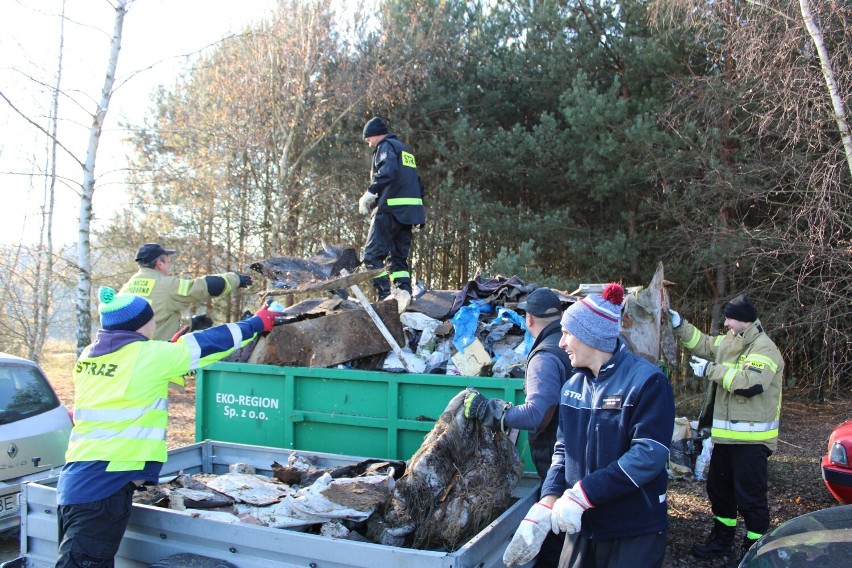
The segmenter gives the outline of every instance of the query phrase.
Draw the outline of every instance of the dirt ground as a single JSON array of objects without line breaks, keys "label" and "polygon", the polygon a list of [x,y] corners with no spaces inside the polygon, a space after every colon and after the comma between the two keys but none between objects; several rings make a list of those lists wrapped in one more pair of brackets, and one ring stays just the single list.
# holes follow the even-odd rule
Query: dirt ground
[{"label": "dirt ground", "polygon": [[[827,449],[827,440],[834,427],[852,416],[852,398],[819,404],[808,402],[805,393],[787,390],[784,394],[778,450],[769,458],[769,501],[772,527],[791,518],[812,511],[837,505],[825,487],[821,476],[820,459]],[[668,492],[670,521],[665,568],[715,568],[720,565],[720,560],[702,560],[691,556],[689,551],[693,543],[704,539],[711,525],[711,514],[703,482],[689,481],[671,481]],[[185,393],[172,393],[170,400],[168,446],[172,448],[195,442],[195,381],[189,380]],[[45,355],[42,365],[61,399],[69,408],[73,406],[73,386],[70,376],[74,357],[68,352],[53,352]],[[696,419],[686,408],[691,405],[683,404],[676,415]],[[744,530],[740,521],[737,543],[741,540]]]}]

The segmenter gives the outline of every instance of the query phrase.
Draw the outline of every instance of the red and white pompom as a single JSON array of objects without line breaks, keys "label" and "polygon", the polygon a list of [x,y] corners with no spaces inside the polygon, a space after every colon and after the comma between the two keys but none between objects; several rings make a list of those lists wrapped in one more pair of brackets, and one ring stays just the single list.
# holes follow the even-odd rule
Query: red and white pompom
[{"label": "red and white pompom", "polygon": [[615,305],[620,306],[623,302],[625,291],[623,287],[619,283],[612,282],[606,286],[602,293],[602,297]]}]

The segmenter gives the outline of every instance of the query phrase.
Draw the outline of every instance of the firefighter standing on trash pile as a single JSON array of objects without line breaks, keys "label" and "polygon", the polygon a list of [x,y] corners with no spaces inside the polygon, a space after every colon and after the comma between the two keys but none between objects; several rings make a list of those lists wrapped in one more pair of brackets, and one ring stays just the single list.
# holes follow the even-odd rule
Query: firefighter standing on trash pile
[{"label": "firefighter standing on trash pile", "polygon": [[[707,397],[699,421],[699,429],[710,425],[713,446],[706,486],[715,524],[706,542],[693,546],[692,554],[699,557],[731,556],[731,565],[735,566],[755,541],[768,531],[770,519],[767,501],[768,479],[768,457],[776,450],[781,406],[782,376],[784,363],[779,350],[766,333],[757,315],[755,307],[746,295],[740,295],[724,306],[726,334],[713,337],[704,334],[673,310],[669,310],[673,329],[684,347],[693,354],[690,364],[696,377],[706,378],[708,382]],[[735,555],[733,549],[738,511],[744,517],[746,532],[741,550]]]},{"label": "firefighter standing on trash pile", "polygon": [[[516,407],[500,399],[488,399],[473,389],[465,399],[465,417],[479,420],[484,425],[494,430],[511,428],[529,430],[530,453],[538,473],[543,483],[550,467],[555,443],[558,423],[558,408],[561,389],[572,368],[569,357],[559,346],[561,335],[559,319],[562,313],[562,305],[556,293],[547,288],[536,288],[518,308],[525,311],[526,328],[535,340],[527,358],[524,387],[525,393],[525,403]],[[542,546],[535,564],[536,568],[556,568],[564,538],[552,532]]]},{"label": "firefighter standing on trash pile", "polygon": [[233,272],[204,276],[193,279],[186,279],[171,275],[170,256],[175,254],[176,250],[167,250],[155,243],[146,243],[139,248],[135,259],[140,268],[121,289],[120,293],[128,293],[143,297],[150,303],[154,311],[157,328],[154,339],[169,341],[181,328],[181,314],[184,310],[207,301],[211,298],[226,295],[234,289],[250,286],[253,282],[251,275]]},{"label": "firefighter standing on trash pile", "polygon": [[99,291],[101,326],[94,343],[85,348],[77,361],[73,376],[75,389],[74,424],[57,487],[59,551],[56,567],[112,566],[129,520],[134,490],[146,484],[157,484],[161,468],[167,457],[166,434],[168,419],[168,385],[171,378],[211,364],[252,340],[259,333],[269,331],[276,325],[275,316],[282,315],[264,306],[251,318],[186,335],[173,342],[152,340],[157,325],[151,305],[139,296],[115,293],[113,289],[102,287]]},{"label": "firefighter standing on trash pile", "polygon": [[391,281],[394,287],[394,294],[401,306],[407,306],[411,299],[412,289],[408,260],[414,226],[421,227],[425,224],[425,214],[423,204],[424,188],[417,170],[415,158],[410,148],[398,138],[396,134],[390,133],[382,118],[374,117],[367,122],[363,130],[363,137],[373,151],[370,186],[359,200],[359,213],[372,216],[364,253],[364,264],[369,269],[384,268],[386,261],[390,256],[389,270],[375,277],[372,282],[379,300],[387,298],[391,293]]},{"label": "firefighter standing on trash pile", "polygon": [[668,520],[666,494],[668,478],[666,470],[674,420],[674,400],[671,385],[657,366],[630,351],[619,337],[619,324],[625,289],[614,283],[608,285],[601,295],[592,294],[571,305],[561,318],[562,338],[559,345],[567,352],[574,370],[562,388],[559,409],[559,425],[552,463],[541,492],[543,496],[526,514],[502,558],[508,566],[519,566],[531,560],[549,531],[567,534],[559,562],[560,568],[635,568],[659,568],[664,563]]}]

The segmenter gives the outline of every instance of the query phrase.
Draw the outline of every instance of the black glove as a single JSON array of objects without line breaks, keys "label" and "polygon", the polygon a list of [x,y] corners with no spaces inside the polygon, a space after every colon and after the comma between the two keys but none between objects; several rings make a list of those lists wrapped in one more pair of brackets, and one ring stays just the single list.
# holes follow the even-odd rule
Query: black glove
[{"label": "black glove", "polygon": [[239,278],[239,288],[244,288],[249,286],[253,284],[253,280],[251,276],[247,274],[238,274]]},{"label": "black glove", "polygon": [[192,316],[189,330],[192,332],[207,329],[213,326],[213,320],[206,314],[201,314]]},{"label": "black glove", "polygon": [[466,396],[464,403],[464,414],[465,418],[478,420],[484,426],[492,430],[502,430],[502,420],[507,410],[512,405],[505,401],[498,399],[488,399],[475,390]]}]

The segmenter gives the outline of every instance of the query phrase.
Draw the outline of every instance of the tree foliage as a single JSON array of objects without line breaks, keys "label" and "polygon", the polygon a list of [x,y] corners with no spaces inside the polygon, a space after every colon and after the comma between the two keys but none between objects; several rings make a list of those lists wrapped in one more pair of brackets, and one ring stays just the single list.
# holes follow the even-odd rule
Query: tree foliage
[{"label": "tree foliage", "polygon": [[[846,292],[850,284],[849,174],[820,62],[794,2],[735,0],[549,0],[528,3],[445,0],[385,0],[375,13],[359,10],[343,19],[330,0],[282,0],[274,17],[208,51],[183,78],[157,91],[148,121],[135,127],[132,206],[104,235],[133,249],[142,241],[159,240],[188,251],[183,268],[193,273],[241,269],[258,257],[313,254],[322,241],[362,245],[368,226],[355,204],[368,183],[370,153],[360,136],[366,119],[378,114],[413,148],[426,189],[427,225],[416,236],[411,258],[414,276],[433,288],[458,288],[480,268],[571,291],[580,282],[620,280],[629,285],[645,284],[663,259],[678,309],[705,330],[720,330],[722,305],[737,293],[748,292],[758,305],[763,322],[784,351],[791,381],[805,382],[820,396],[839,394],[852,363]],[[849,10],[842,2],[811,3],[848,109],[850,86]],[[225,318],[236,318],[252,299],[240,297],[222,309]],[[115,274],[133,269],[130,258],[114,258]]]}]

